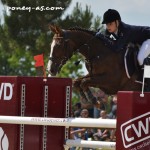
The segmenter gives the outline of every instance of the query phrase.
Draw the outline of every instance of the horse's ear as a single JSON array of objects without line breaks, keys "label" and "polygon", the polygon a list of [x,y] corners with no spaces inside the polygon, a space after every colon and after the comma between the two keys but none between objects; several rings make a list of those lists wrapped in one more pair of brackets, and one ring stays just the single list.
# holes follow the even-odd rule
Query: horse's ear
[{"label": "horse's ear", "polygon": [[62,33],[62,29],[57,26],[55,26],[56,33],[61,35]]},{"label": "horse's ear", "polygon": [[62,29],[55,25],[49,25],[49,29],[53,32],[57,34],[62,34]]},{"label": "horse's ear", "polygon": [[53,32],[56,33],[56,30],[54,25],[49,25],[49,29]]}]

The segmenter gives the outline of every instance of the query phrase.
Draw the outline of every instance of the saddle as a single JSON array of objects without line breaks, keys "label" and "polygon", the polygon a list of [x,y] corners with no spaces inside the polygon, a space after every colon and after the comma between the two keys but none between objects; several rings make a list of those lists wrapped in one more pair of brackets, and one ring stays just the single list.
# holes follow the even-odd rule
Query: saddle
[{"label": "saddle", "polygon": [[137,80],[140,81],[142,81],[142,75],[141,75],[142,73],[143,75],[142,70],[138,63],[137,58],[138,53],[139,49],[139,46],[138,46],[134,44],[131,43],[129,44],[128,45],[124,55],[124,61],[126,73],[128,78],[132,78],[135,74],[138,74]]}]

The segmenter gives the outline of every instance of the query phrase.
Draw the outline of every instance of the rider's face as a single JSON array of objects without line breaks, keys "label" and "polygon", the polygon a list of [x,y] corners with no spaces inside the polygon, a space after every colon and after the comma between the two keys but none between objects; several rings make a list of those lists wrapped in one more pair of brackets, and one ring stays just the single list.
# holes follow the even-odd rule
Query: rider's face
[{"label": "rider's face", "polygon": [[114,33],[117,32],[119,23],[117,19],[116,21],[110,22],[112,23],[108,23],[106,24],[106,28],[110,33]]}]

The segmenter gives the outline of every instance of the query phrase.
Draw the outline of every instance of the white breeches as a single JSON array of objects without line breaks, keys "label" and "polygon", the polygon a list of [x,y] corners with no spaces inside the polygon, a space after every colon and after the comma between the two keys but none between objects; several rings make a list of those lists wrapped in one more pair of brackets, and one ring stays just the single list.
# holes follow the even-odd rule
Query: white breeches
[{"label": "white breeches", "polygon": [[137,57],[139,65],[142,65],[145,58],[148,57],[149,53],[150,55],[150,39],[147,39],[147,40],[143,42],[139,50],[138,56]]}]

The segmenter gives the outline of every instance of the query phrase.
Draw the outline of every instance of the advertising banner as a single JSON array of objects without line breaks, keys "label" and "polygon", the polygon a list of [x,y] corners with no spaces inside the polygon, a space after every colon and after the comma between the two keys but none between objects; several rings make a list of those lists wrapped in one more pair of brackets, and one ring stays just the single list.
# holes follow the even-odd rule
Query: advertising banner
[{"label": "advertising banner", "polygon": [[[41,117],[66,118],[66,105],[67,105],[66,101],[68,101],[68,110],[70,106],[71,92],[72,83],[71,79],[67,78],[54,78],[32,77],[0,77],[0,115],[7,116],[22,116]],[[64,150],[63,146],[65,139],[65,127],[42,126],[34,125],[26,125],[8,124],[4,124],[0,123],[0,148],[4,150],[39,150],[43,149],[48,150]],[[67,111],[70,113],[70,110]]]},{"label": "advertising banner", "polygon": [[119,150],[150,150],[150,93],[144,93],[144,97],[140,97],[140,92],[119,92],[118,94],[118,98],[117,117],[117,142],[116,149]]}]

